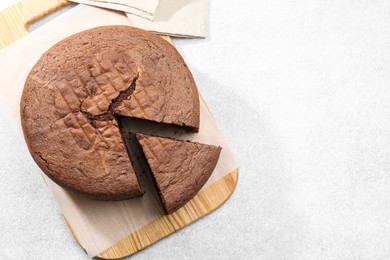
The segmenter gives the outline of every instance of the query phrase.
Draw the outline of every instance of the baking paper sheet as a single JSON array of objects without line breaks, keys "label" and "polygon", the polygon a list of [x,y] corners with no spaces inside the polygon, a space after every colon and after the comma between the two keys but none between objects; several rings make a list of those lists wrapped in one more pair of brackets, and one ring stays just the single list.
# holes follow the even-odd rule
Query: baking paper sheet
[{"label": "baking paper sheet", "polygon": [[[62,213],[73,229],[81,245],[91,257],[98,254],[159,216],[163,214],[161,206],[154,192],[149,190],[142,198],[116,202],[105,202],[91,200],[65,190],[53,182],[42,173],[48,186],[52,193]],[[83,5],[79,5],[54,20],[0,51],[0,101],[5,103],[21,135],[22,131],[20,126],[19,103],[25,80],[30,70],[44,52],[57,42],[75,33],[91,28],[104,25],[130,25],[129,21],[125,15],[98,8]],[[201,98],[200,132],[196,134],[188,134],[181,137],[205,143],[219,145],[223,147],[221,155],[216,168],[204,188],[218,180],[236,168],[236,164],[228,147],[218,130],[212,116]],[[90,17],[99,17],[99,19],[90,19]]]},{"label": "baking paper sheet", "polygon": [[121,11],[127,12],[137,16],[138,17],[147,18],[145,19],[153,20],[155,15],[156,10],[160,0],[70,0],[70,1],[94,6],[106,8]]},{"label": "baking paper sheet", "polygon": [[143,29],[161,34],[179,37],[187,37],[185,38],[196,37],[204,38],[207,36],[208,14],[208,0],[160,0],[155,16],[153,21],[143,19],[131,13],[127,13],[127,15],[133,25]]}]

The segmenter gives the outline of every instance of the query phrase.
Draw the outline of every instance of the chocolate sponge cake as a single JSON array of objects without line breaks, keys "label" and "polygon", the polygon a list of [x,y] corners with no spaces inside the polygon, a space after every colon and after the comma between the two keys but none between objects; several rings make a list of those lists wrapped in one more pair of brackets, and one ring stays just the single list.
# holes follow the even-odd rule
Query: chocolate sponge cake
[{"label": "chocolate sponge cake", "polygon": [[42,56],[32,69],[27,78],[21,100],[20,112],[23,131],[30,153],[45,174],[60,185],[87,195],[95,199],[108,200],[117,200],[135,197],[143,194],[125,147],[122,138],[115,115],[133,117],[182,126],[196,132],[199,127],[199,102],[197,89],[192,76],[185,63],[175,48],[160,37],[148,32],[127,26],[106,26],[87,30],[69,37],[56,44]]},{"label": "chocolate sponge cake", "polygon": [[157,137],[141,134],[136,134],[137,138],[143,150],[160,194],[161,200],[166,211],[169,214],[180,208],[195,196],[207,181],[212,173],[217,163],[222,148],[220,147],[187,141],[183,141],[167,138]]}]

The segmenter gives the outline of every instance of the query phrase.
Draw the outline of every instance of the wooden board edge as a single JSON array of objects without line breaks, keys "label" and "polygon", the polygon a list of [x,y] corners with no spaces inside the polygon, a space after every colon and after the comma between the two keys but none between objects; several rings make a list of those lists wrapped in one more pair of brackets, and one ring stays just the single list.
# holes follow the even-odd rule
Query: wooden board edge
[{"label": "wooden board edge", "polygon": [[[75,4],[65,0],[21,0],[21,1],[5,9],[0,12],[0,32],[6,36],[0,35],[0,50],[15,41],[28,34],[28,28],[30,24],[68,5]],[[161,36],[166,40],[172,44],[172,42],[169,36]]]},{"label": "wooden board edge", "polygon": [[21,1],[5,9],[0,12],[0,31],[2,34],[0,38],[0,49],[5,47],[15,41],[27,34],[28,34],[28,26],[32,23],[67,5],[72,3],[64,0],[21,0]]},{"label": "wooden board edge", "polygon": [[222,206],[232,195],[238,182],[238,169],[235,169],[220,180],[212,184],[200,192],[190,201],[184,206],[172,214],[161,216],[133,233],[124,238],[109,248],[98,254],[95,258],[104,259],[117,259],[129,256],[151,245],[198,220]]}]

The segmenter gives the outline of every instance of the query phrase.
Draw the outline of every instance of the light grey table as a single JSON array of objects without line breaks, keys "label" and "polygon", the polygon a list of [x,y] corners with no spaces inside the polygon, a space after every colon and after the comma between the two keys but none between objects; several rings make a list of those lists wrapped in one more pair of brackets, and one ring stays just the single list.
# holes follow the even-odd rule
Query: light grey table
[{"label": "light grey table", "polygon": [[[179,232],[135,255],[132,259],[346,259],[364,258],[369,259],[389,258],[390,250],[390,1],[319,1],[284,1],[272,0],[250,1],[232,1],[212,0],[210,4],[210,37],[204,40],[175,40],[175,44],[189,65],[204,97],[237,158],[240,168],[240,179],[234,195],[221,209]],[[7,114],[0,107],[0,259],[86,259],[84,252],[76,243],[63,220],[32,159],[26,155],[26,146],[17,139]],[[0,9],[12,4],[15,0],[2,0]]]}]

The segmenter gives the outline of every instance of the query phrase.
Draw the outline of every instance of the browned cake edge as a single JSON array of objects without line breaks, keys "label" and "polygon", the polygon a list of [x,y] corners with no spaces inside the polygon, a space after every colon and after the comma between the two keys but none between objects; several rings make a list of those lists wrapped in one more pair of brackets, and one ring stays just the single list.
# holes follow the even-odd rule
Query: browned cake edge
[{"label": "browned cake edge", "polygon": [[[29,140],[26,135],[26,131],[23,131],[24,137],[26,141],[28,149],[34,160],[43,172],[52,180],[59,185],[67,189],[86,196],[93,199],[102,200],[122,200],[142,196],[144,192],[138,182],[138,190],[132,192],[117,193],[111,195],[103,194],[99,192],[84,192],[73,187],[65,182],[63,182],[54,175],[48,168],[45,159],[41,156],[39,151],[33,151],[29,143]],[[178,125],[192,132],[198,132],[199,128],[199,101],[198,96],[194,103],[197,109],[193,109],[196,116],[191,125]],[[175,48],[174,48],[167,42],[160,37],[155,35],[150,35],[153,40],[159,41],[165,45],[167,45],[167,48],[179,58],[188,69],[188,67],[182,57]],[[22,129],[25,129],[23,117],[24,118],[23,112],[22,114],[26,92],[23,90],[20,106],[20,110]],[[47,52],[50,52],[51,49],[62,42],[70,39],[76,37],[84,32],[84,31],[77,33],[72,35],[62,40],[51,47]],[[97,30],[109,27],[129,27],[131,26],[103,26],[95,28],[88,30]],[[134,30],[140,32],[149,36],[149,33],[137,28],[131,27]],[[185,70],[185,71],[193,81],[193,76],[189,69]],[[136,173],[137,178],[139,183],[139,175]],[[131,164],[132,160],[128,154]],[[120,137],[124,138],[123,137],[122,132]],[[127,149],[125,142],[123,142],[126,148]]]},{"label": "browned cake edge", "polygon": [[[136,173],[137,182],[138,186],[138,190],[134,190],[130,191],[126,190],[123,192],[117,192],[109,195],[105,193],[97,192],[99,191],[93,192],[87,192],[76,189],[72,186],[68,185],[66,182],[62,182],[59,178],[52,174],[51,175],[52,171],[47,168],[47,163],[40,154],[39,152],[32,151],[32,150],[25,136],[24,135],[27,145],[28,149],[33,159],[41,170],[54,182],[60,186],[70,191],[84,196],[95,200],[108,201],[116,201],[139,197],[144,195],[145,191],[141,187],[138,174]],[[130,163],[133,164],[131,159],[129,156]]]},{"label": "browned cake edge", "polygon": [[[167,208],[164,199],[162,195],[158,184],[153,173],[153,171],[150,167],[150,173],[152,176],[156,190],[158,191],[159,197],[163,207],[166,214],[171,214],[173,213],[182,207],[194,197],[201,189],[207,181],[216,167],[222,148],[223,147],[200,143],[187,140],[181,140],[169,137],[163,137],[155,135],[148,135],[140,133],[136,133],[136,137],[143,151],[144,148],[142,144],[141,145],[141,140],[150,137],[156,137],[160,138],[169,139],[181,143],[190,143],[208,146],[212,147],[217,148],[217,152],[212,154],[214,156],[209,160],[213,162],[208,169],[206,169],[207,175],[206,173],[205,178],[202,178],[202,182],[199,182],[197,187],[193,194],[190,198],[183,200],[173,208]],[[145,151],[144,153],[146,158]]]}]

